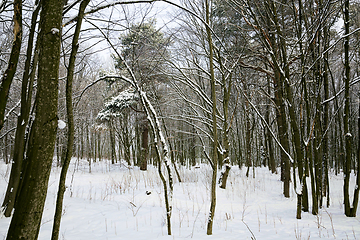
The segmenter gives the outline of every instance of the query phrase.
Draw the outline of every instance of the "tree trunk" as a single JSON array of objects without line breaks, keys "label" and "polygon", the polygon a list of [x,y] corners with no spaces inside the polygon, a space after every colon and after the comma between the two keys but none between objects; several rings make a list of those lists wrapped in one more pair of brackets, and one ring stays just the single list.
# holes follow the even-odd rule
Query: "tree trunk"
[{"label": "tree trunk", "polygon": [[90,0],[85,0],[81,2],[78,15],[76,27],[73,38],[72,45],[72,50],[70,56],[68,70],[67,74],[66,91],[66,104],[68,124],[68,131],[66,153],[65,159],[64,159],[60,177],[59,184],[58,192],[55,211],[54,220],[52,232],[52,240],[57,240],[59,236],[60,224],[62,215],[63,203],[64,194],[66,189],[65,184],[67,172],[68,170],[73,153],[74,133],[74,119],[73,114],[72,91],[75,65],[75,61],[78,48],[78,41],[80,33],[82,20],[84,15],[84,11]]},{"label": "tree trunk", "polygon": [[5,217],[10,217],[16,200],[16,195],[20,181],[21,169],[24,156],[25,146],[25,132],[29,119],[30,107],[32,98],[33,86],[33,81],[34,83],[36,69],[38,56],[36,47],[33,63],[31,68],[32,50],[36,24],[36,20],[40,9],[39,5],[34,11],[32,15],[31,28],[28,42],[26,59],[25,64],[24,73],[22,81],[21,106],[20,114],[18,118],[16,131],[15,136],[14,151],[12,167],[8,185],[5,197],[2,206]]},{"label": "tree trunk", "polygon": [[[281,33],[277,15],[277,10],[274,2],[269,2],[271,4],[267,3],[267,7],[272,14],[272,19],[268,19],[269,33],[270,42],[273,47],[271,56],[273,64],[274,78],[273,76],[274,86],[274,101],[277,108],[276,111],[276,119],[280,141],[280,143],[283,147],[285,151],[289,153],[289,141],[287,131],[287,121],[285,107],[284,96],[285,98],[284,89],[284,81],[288,81],[288,73],[284,76],[284,70],[279,64],[279,51],[282,51],[282,60],[280,57],[280,61],[284,67],[288,67],[284,59],[287,57],[284,48],[287,46],[281,46],[284,42],[277,42],[276,33],[281,41],[284,37]],[[290,197],[290,162],[289,158],[285,152],[282,150],[280,154],[281,158],[281,179],[284,183],[283,193],[286,198]],[[280,49],[276,49],[275,46],[279,46]],[[273,27],[273,21],[276,24]]]},{"label": "tree trunk", "polygon": [[210,22],[210,8],[209,4],[210,4],[208,0],[206,0],[205,4],[206,10],[206,19],[207,27],[206,25],[207,41],[209,49],[209,63],[211,92],[212,106],[212,119],[213,149],[212,147],[213,155],[212,162],[213,164],[211,186],[211,199],[209,215],[207,223],[207,235],[212,235],[213,227],[213,222],[215,214],[216,200],[216,193],[217,175],[218,161],[217,157],[218,153],[217,149],[218,149],[217,123],[217,118],[216,113],[217,109],[216,98],[216,92],[214,67],[213,60],[213,49],[212,34],[209,26]]},{"label": "tree trunk", "polygon": [[18,200],[16,201],[14,214],[7,235],[7,239],[37,239],[39,232],[41,220],[47,192],[48,183],[52,161],[57,127],[58,123],[57,115],[58,93],[58,76],[60,56],[61,27],[63,6],[62,1],[49,0],[43,2],[40,23],[39,43],[40,48],[38,78],[38,84],[36,116],[31,132],[27,157],[27,166],[23,178],[23,183],[19,193]]},{"label": "tree trunk", "polygon": [[344,54],[345,74],[344,78],[345,92],[345,106],[343,118],[344,123],[345,143],[345,153],[344,176],[344,185],[343,189],[344,193],[344,201],[345,215],[348,217],[355,217],[356,213],[351,207],[350,204],[349,188],[351,169],[351,164],[352,142],[352,135],[350,132],[349,122],[350,116],[350,65],[349,52],[350,54],[349,45],[349,41],[350,39],[349,34],[350,30],[349,9],[349,0],[345,0],[344,5],[344,15],[345,33]]},{"label": "tree trunk", "polygon": [[[170,140],[168,142],[170,154],[170,158],[172,163],[179,182],[182,182],[182,180],[176,164],[176,161],[173,147]],[[166,139],[169,139],[169,135],[168,130],[166,126],[164,118],[162,118],[162,122],[164,127],[165,135]],[[194,149],[195,147],[195,143],[193,145]],[[195,130],[194,128],[194,132],[195,134]],[[162,115],[161,111],[160,114]],[[195,140],[193,141],[195,142]]]},{"label": "tree trunk", "polygon": [[109,126],[110,145],[111,151],[111,163],[114,164],[115,164],[116,160],[116,153],[115,136],[113,122],[113,121],[114,120],[110,119],[108,124]]},{"label": "tree trunk", "polygon": [[[299,10],[299,20],[298,35],[299,49],[300,53],[301,71],[301,75],[302,95],[303,101],[300,114],[302,117],[300,120],[300,129],[301,138],[304,139],[305,137],[305,130],[309,135],[310,129],[310,110],[308,102],[308,96],[305,75],[305,57],[303,47],[302,35],[303,17],[303,5],[302,0],[298,0]],[[308,147],[303,144],[301,146],[303,154],[303,173],[298,175],[303,179],[302,198],[301,200],[302,204],[302,208],[304,212],[309,212],[308,195],[308,191],[306,179],[309,174],[308,159],[307,155],[308,151],[307,152]],[[304,102],[306,110],[304,113],[303,106]],[[305,128],[305,121],[307,127]],[[306,115],[306,120],[305,118]]]},{"label": "tree trunk", "polygon": [[[269,163],[268,161],[269,169],[270,167],[272,173],[277,173],[275,160],[274,155],[273,147],[272,143],[272,139],[271,135],[270,130],[266,128],[265,131],[265,145],[268,153]],[[265,120],[268,126],[271,126],[270,121],[270,105],[269,101],[266,107]],[[270,78],[267,78],[267,88],[269,96],[270,96],[271,92],[270,83]]]},{"label": "tree trunk", "polygon": [[149,153],[149,139],[148,141],[149,135],[149,130],[148,123],[146,122],[144,122],[142,128],[142,139],[141,144],[142,142],[141,149],[141,157],[140,170],[145,171],[147,170],[147,161]]},{"label": "tree trunk", "polygon": [[[252,157],[251,134],[251,129],[250,114],[249,101],[250,97],[251,96],[247,96],[247,99],[245,99],[245,132],[246,130],[245,137],[246,151],[245,153],[246,159],[245,161],[247,169],[246,173],[246,177],[250,177],[249,176],[250,167],[252,166]],[[244,92],[248,95],[247,86],[245,82],[244,85]]]},{"label": "tree trunk", "polygon": [[356,182],[356,186],[354,191],[353,206],[351,209],[350,214],[352,217],[356,217],[356,214],[359,201],[360,185],[360,101],[359,103],[359,108],[358,115],[359,113],[358,120],[358,144],[357,155],[357,159]]},{"label": "tree trunk", "polygon": [[343,188],[344,196],[344,201],[345,215],[350,218],[351,212],[349,192],[349,187],[351,168],[351,136],[349,127],[350,107],[350,88],[349,84],[350,80],[350,74],[349,51],[349,35],[348,37],[350,25],[349,18],[349,0],[345,0],[344,5],[344,18],[345,32],[344,53],[345,77],[344,75],[345,95],[345,106],[343,118],[344,125],[345,141],[345,153],[344,176],[344,184]]},{"label": "tree trunk", "polygon": [[[322,196],[327,198],[326,206],[328,207],[330,206],[329,181],[328,173],[329,169],[328,167],[329,157],[328,143],[329,144],[328,138],[329,134],[327,130],[329,126],[329,104],[327,101],[323,106],[324,110],[323,115],[323,127],[322,131],[324,136],[323,138],[322,145],[323,158],[322,159],[323,163],[322,164],[323,168],[322,183]],[[324,55],[325,62],[323,68],[323,78],[324,94],[324,98],[326,101],[329,97],[329,80],[327,63],[328,55],[327,51]],[[328,26],[324,26],[324,50],[328,49],[329,45]]]},{"label": "tree trunk", "polygon": [[[230,127],[229,112],[230,92],[231,94],[232,80],[230,75],[229,79],[227,84],[226,77],[222,73],[223,92],[223,113],[224,117],[223,124],[222,143],[224,150],[222,154],[222,164],[224,169],[222,170],[220,180],[221,178],[221,183],[220,188],[225,189],[230,170],[231,169],[229,151],[230,153],[229,135]],[[218,57],[219,61],[222,71],[223,73],[224,71],[225,69],[222,63],[222,61],[221,56]]]},{"label": "tree trunk", "polygon": [[4,125],[5,111],[11,84],[13,80],[16,70],[20,54],[21,47],[22,41],[22,0],[14,0],[14,15],[13,19],[14,23],[14,30],[13,28],[14,36],[14,40],[13,42],[7,69],[4,71],[0,87],[0,132]]}]

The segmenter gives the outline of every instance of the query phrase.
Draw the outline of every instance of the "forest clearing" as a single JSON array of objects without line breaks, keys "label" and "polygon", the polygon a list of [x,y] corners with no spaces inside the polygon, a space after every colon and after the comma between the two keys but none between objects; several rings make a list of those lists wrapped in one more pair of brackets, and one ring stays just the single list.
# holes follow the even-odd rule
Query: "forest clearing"
[{"label": "forest clearing", "polygon": [[[172,220],[173,236],[167,236],[162,185],[155,168],[149,167],[148,171],[140,171],[138,167],[125,167],[125,162],[112,165],[109,161],[94,162],[90,174],[88,161],[73,159],[66,184],[67,188],[64,201],[64,210],[59,239],[69,240],[90,239],[145,239],[259,239],[297,239],[360,239],[360,218],[346,218],[342,212],[342,187],[343,175],[330,174],[330,184],[333,190],[330,194],[331,202],[331,207],[320,209],[319,214],[314,216],[310,213],[305,213],[300,221],[296,219],[296,196],[292,190],[291,198],[285,198],[280,194],[282,185],[278,174],[273,174],[265,167],[255,169],[256,178],[245,176],[246,169],[233,166],[229,179],[229,185],[227,189],[217,188],[218,202],[214,223],[214,232],[212,237],[206,235],[206,224],[208,216],[211,171],[207,165],[203,164],[192,167],[183,166],[179,168],[183,181],[174,183],[174,190]],[[60,169],[54,166],[50,178],[48,195],[41,225],[39,239],[46,240],[50,238]],[[0,168],[1,177],[0,182],[0,189],[5,189],[9,168],[1,163]],[[0,220],[0,239],[5,239],[9,220],[3,216]],[[4,194],[2,190],[0,197]]]}]

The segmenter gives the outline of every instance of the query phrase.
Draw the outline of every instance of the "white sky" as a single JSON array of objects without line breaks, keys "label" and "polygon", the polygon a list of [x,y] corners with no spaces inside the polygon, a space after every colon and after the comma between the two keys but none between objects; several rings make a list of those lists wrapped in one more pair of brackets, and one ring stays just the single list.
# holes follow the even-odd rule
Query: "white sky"
[{"label": "white sky", "polygon": [[[173,6],[163,2],[156,2],[152,4],[142,4],[126,5],[124,8],[127,14],[125,17],[124,11],[121,6],[116,6],[117,10],[109,9],[102,10],[100,13],[104,19],[112,17],[110,18],[114,21],[124,20],[126,18],[131,20],[128,22],[140,22],[143,17],[148,18],[155,18],[157,22],[157,27],[162,29],[163,32],[175,25],[173,21],[174,17],[178,14],[179,10],[174,7]],[[108,48],[108,44],[104,41],[96,45],[92,49],[93,51],[97,51],[97,57],[99,60],[99,64],[101,64],[103,69],[113,69],[113,62],[111,56],[111,52]],[[90,34],[95,34],[99,37],[94,36],[94,37],[87,41],[86,45],[92,45],[96,43],[100,40],[100,34],[93,32]],[[91,25],[83,21],[83,29],[91,27]],[[114,43],[120,32],[113,36]],[[118,26],[117,29],[125,29],[125,25],[124,27]],[[119,22],[124,25],[127,24],[126,21]],[[95,18],[95,16],[88,16],[88,18]],[[83,33],[82,36],[85,37],[87,33]],[[149,10],[152,5],[151,11]]]}]

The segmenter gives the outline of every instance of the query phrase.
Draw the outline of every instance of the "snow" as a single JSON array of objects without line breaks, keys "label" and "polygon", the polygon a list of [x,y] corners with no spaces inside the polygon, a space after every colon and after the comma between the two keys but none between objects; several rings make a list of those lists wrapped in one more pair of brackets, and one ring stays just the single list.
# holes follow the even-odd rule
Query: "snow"
[{"label": "snow", "polygon": [[352,137],[352,135],[349,131],[348,134],[347,132],[345,136],[348,137]]},{"label": "snow", "polygon": [[62,120],[58,120],[58,128],[60,129],[64,129],[66,127],[66,123]]},{"label": "snow", "polygon": [[52,28],[51,31],[52,34],[54,35],[59,33],[61,31],[57,28]]},{"label": "snow", "polygon": [[105,108],[101,111],[98,114],[97,118],[101,120],[106,120],[110,118],[111,117],[116,117],[120,115],[122,110],[129,107],[138,101],[139,98],[135,91],[131,89],[128,89],[121,92],[116,96],[111,98],[105,105]]},{"label": "snow", "polygon": [[298,186],[297,184],[296,193],[298,194],[302,194],[303,186],[303,184],[299,184]]},{"label": "snow", "polygon": [[[93,162],[90,174],[88,161],[73,158],[69,170],[64,202],[64,213],[61,226],[59,239],[75,240],[82,239],[94,240],[103,239],[168,239],[187,239],[191,238],[199,240],[218,239],[250,239],[254,236],[258,240],[281,239],[360,239],[360,217],[350,218],[345,217],[343,213],[342,187],[343,181],[341,175],[329,174],[331,190],[331,206],[320,210],[319,215],[315,216],[310,213],[302,213],[302,220],[296,220],[296,195],[293,191],[288,199],[282,196],[282,183],[279,175],[271,174],[267,168],[255,168],[256,178],[245,176],[246,168],[240,169],[233,165],[228,179],[227,190],[217,188],[217,202],[212,236],[206,235],[210,198],[211,167],[199,163],[196,168],[180,167],[179,170],[184,182],[174,182],[174,193],[172,205],[172,236],[167,236],[166,223],[166,213],[163,195],[163,187],[156,168],[149,165],[147,171],[141,171],[136,167],[127,167],[123,162],[112,165],[109,161]],[[39,236],[40,240],[50,240],[60,170],[57,166],[52,168],[48,193]],[[0,201],[3,200],[11,165],[6,165],[0,160]],[[0,239],[5,239],[10,219],[1,216],[0,221]],[[351,181],[351,190],[355,185],[355,179],[352,174]]]}]

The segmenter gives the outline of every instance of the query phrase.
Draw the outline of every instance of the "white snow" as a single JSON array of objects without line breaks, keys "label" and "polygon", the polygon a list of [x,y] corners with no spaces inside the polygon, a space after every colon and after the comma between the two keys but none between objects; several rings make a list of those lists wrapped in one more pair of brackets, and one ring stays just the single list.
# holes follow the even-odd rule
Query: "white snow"
[{"label": "white snow", "polygon": [[58,120],[58,128],[60,129],[64,129],[66,127],[66,123],[62,120]]},{"label": "white snow", "polygon": [[[352,218],[345,217],[343,213],[342,186],[343,182],[342,175],[329,174],[331,190],[331,204],[330,208],[321,209],[319,215],[315,216],[310,213],[302,213],[302,220],[296,220],[296,194],[292,191],[289,199],[282,197],[282,183],[279,179],[280,175],[271,174],[267,168],[257,168],[255,178],[245,176],[246,168],[240,169],[233,165],[228,179],[227,190],[217,188],[217,202],[212,236],[206,236],[206,228],[209,214],[210,194],[211,167],[201,164],[196,168],[180,167],[180,173],[183,179],[182,183],[174,181],[174,193],[172,205],[172,236],[167,236],[166,223],[166,212],[163,197],[163,187],[156,168],[148,166],[148,172],[141,171],[136,167],[127,168],[124,163],[110,164],[110,161],[93,162],[90,174],[88,161],[73,158],[69,170],[64,202],[64,213],[61,226],[59,239],[75,240],[130,239],[142,240],[157,239],[188,239],[192,238],[197,240],[220,239],[250,239],[254,235],[258,240],[293,239],[360,239],[360,211],[357,212],[358,217]],[[50,178],[49,187],[39,238],[41,240],[47,240],[51,238],[54,211],[60,168],[53,167]],[[6,165],[0,160],[0,201],[2,201],[6,190],[11,165]],[[0,221],[0,239],[5,239],[10,219],[1,216]],[[355,187],[355,179],[352,174],[350,189]],[[147,196],[147,191],[152,193]]]},{"label": "white snow", "polygon": [[348,137],[352,137],[352,135],[349,131],[348,134],[347,132],[345,136]]},{"label": "white snow", "polygon": [[59,33],[61,31],[57,28],[52,28],[51,31],[52,34],[54,35]]},{"label": "white snow", "polygon": [[307,147],[309,142],[309,139],[306,139],[304,142],[305,147]]},{"label": "white snow", "polygon": [[98,114],[97,118],[101,120],[105,120],[111,117],[116,117],[120,115],[122,110],[128,107],[137,102],[139,97],[138,96],[135,92],[135,91],[131,89],[128,89],[121,92],[116,96],[111,98],[105,105],[105,108],[101,111]]}]

